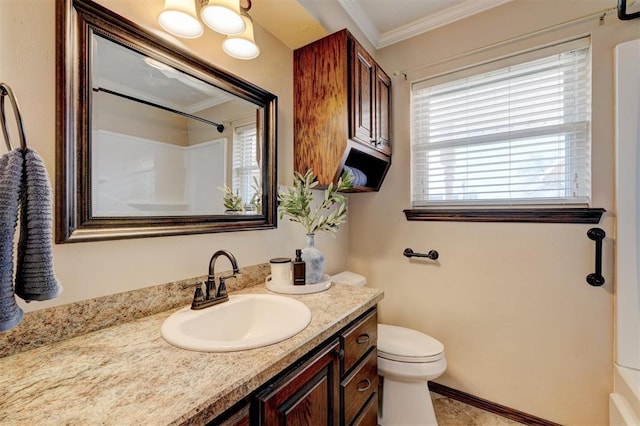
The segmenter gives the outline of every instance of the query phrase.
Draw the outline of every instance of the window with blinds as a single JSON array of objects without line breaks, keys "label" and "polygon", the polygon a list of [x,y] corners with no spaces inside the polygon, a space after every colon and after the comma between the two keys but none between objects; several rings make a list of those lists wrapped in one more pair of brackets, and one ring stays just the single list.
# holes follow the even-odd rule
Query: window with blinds
[{"label": "window with blinds", "polygon": [[582,39],[503,59],[445,76],[413,83],[411,95],[412,202],[414,207],[453,206],[506,206],[519,205],[588,206],[590,199],[590,147],[591,81],[589,39]]},{"label": "window with blinds", "polygon": [[256,193],[256,181],[260,187],[260,172],[259,151],[256,128],[255,124],[250,125],[238,126],[234,130],[232,181],[232,188],[233,192],[239,194],[247,205],[253,198]]}]

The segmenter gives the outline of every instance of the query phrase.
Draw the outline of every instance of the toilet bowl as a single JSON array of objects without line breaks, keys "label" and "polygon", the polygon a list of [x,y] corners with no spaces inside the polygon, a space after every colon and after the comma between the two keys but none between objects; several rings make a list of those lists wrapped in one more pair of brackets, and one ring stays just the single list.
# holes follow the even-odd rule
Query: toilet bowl
[{"label": "toilet bowl", "polygon": [[[380,377],[382,402],[378,415],[378,424],[382,426],[438,426],[427,382],[436,378],[443,374],[447,366],[444,354],[444,345],[433,337],[412,329],[386,324],[378,324],[378,373]],[[363,276],[349,272],[343,272],[332,277],[332,282],[353,285],[362,286],[366,284],[366,280]]]},{"label": "toilet bowl", "polygon": [[443,374],[447,366],[444,354],[444,345],[437,340],[427,335],[412,329],[384,324],[378,324],[378,373],[382,380],[382,404],[378,417],[378,423],[383,426],[392,425],[419,425],[436,426],[437,423],[428,387],[428,381],[436,378]]}]

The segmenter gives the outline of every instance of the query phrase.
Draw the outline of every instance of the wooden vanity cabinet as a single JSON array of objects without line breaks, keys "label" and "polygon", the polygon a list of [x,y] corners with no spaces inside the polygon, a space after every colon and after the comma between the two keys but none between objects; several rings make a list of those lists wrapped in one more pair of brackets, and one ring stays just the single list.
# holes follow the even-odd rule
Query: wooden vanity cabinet
[{"label": "wooden vanity cabinet", "polygon": [[282,426],[286,425],[315,426],[349,425],[376,426],[377,422],[378,392],[377,355],[377,311],[374,307],[358,318],[252,394],[209,424],[230,426],[249,425]]},{"label": "wooden vanity cabinet", "polygon": [[339,343],[337,339],[324,346],[321,352],[296,369],[283,379],[276,382],[265,391],[257,397],[260,420],[258,423],[262,425],[330,425],[337,424],[339,413],[339,397],[338,393],[339,367],[338,359],[339,349]]},{"label": "wooden vanity cabinet", "polygon": [[209,426],[251,426],[250,415],[250,404],[244,400],[242,403],[238,404],[230,409],[224,414],[215,419],[207,424]]},{"label": "wooden vanity cabinet", "polygon": [[355,167],[367,174],[367,185],[354,188],[355,191],[375,191],[380,188],[391,161],[391,79],[347,30],[342,30],[294,51],[294,169],[302,174],[311,167],[318,178],[320,188],[337,181],[345,164]]}]

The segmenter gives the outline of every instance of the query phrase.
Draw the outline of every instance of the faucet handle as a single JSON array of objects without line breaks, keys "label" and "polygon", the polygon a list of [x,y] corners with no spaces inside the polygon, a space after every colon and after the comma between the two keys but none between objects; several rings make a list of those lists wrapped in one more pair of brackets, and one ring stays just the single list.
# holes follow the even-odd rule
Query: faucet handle
[{"label": "faucet handle", "polygon": [[194,284],[190,286],[195,286],[195,290],[192,302],[192,309],[200,304],[205,300],[202,288],[202,284],[201,282]]},{"label": "faucet handle", "polygon": [[216,294],[216,298],[225,297],[227,296],[226,283],[224,282],[228,279],[232,278],[236,278],[235,274],[227,276],[221,277],[220,276],[218,289]]}]

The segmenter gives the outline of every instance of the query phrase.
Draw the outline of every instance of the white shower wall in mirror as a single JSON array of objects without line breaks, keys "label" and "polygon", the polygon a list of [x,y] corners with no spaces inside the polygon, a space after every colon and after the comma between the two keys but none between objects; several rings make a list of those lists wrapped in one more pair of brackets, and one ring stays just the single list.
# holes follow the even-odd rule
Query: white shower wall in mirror
[{"label": "white shower wall in mirror", "polygon": [[213,214],[223,214],[224,210],[218,187],[225,186],[227,147],[227,139],[223,138],[190,146],[182,146],[101,130],[93,132],[93,150],[92,179],[94,183],[92,212],[96,216],[115,216],[124,214],[132,216],[163,216]]},{"label": "white shower wall in mirror", "polygon": [[186,167],[186,194],[191,214],[220,214],[224,213],[223,201],[220,195],[220,187],[227,184],[226,178],[228,171],[226,167],[227,149],[227,138],[221,138],[210,142],[206,142],[184,148]]}]

